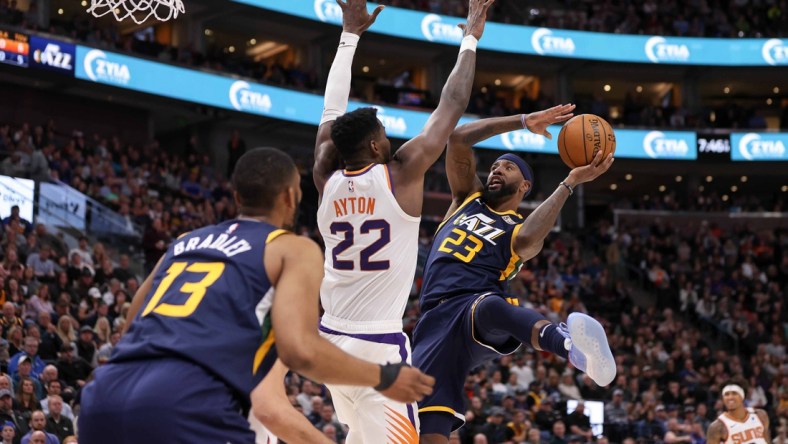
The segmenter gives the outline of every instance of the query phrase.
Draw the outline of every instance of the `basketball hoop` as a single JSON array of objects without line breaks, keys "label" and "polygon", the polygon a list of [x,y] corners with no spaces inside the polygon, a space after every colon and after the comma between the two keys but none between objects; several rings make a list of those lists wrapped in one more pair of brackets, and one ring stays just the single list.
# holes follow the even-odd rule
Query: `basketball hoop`
[{"label": "basketball hoop", "polygon": [[130,17],[136,24],[141,24],[146,21],[152,16],[161,21],[166,21],[172,19],[177,18],[178,14],[185,12],[182,0],[91,0],[91,7],[86,11],[97,17],[101,17],[111,13],[118,21],[122,21]]}]

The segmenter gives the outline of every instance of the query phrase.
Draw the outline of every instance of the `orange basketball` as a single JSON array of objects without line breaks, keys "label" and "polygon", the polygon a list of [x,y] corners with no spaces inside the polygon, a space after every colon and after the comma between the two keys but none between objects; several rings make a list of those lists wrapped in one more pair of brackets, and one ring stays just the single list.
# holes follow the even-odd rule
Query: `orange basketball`
[{"label": "orange basketball", "polygon": [[564,163],[571,168],[581,167],[590,164],[598,151],[602,150],[604,157],[615,152],[616,144],[616,137],[610,124],[603,119],[593,114],[581,114],[572,118],[562,127],[558,139],[558,148],[559,154]]}]

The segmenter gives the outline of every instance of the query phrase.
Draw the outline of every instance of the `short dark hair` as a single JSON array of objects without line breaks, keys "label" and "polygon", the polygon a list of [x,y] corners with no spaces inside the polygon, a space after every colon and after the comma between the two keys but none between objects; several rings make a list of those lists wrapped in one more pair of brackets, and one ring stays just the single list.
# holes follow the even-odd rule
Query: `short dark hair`
[{"label": "short dark hair", "polygon": [[241,205],[247,209],[255,209],[265,213],[271,210],[276,199],[287,187],[296,168],[295,163],[289,155],[276,148],[256,148],[245,153],[236,163],[232,177],[233,187],[239,196]]},{"label": "short dark hair", "polygon": [[377,115],[377,108],[367,107],[361,108],[345,114],[336,119],[331,130],[331,138],[339,153],[342,160],[347,163],[352,160],[363,147],[363,145],[369,142],[377,133],[380,129],[380,124]]}]

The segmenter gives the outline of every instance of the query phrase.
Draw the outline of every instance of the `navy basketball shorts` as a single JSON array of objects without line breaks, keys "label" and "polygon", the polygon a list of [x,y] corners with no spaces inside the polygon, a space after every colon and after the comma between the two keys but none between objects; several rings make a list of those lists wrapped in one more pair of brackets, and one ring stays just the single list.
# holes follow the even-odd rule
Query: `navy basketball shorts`
[{"label": "navy basketball shorts", "polygon": [[188,361],[172,358],[127,362],[105,365],[96,370],[95,379],[84,388],[81,398],[81,411],[79,417],[79,439],[81,444],[192,444],[197,443],[214,444],[254,444],[255,436],[243,414],[240,403],[224,383],[201,367]]},{"label": "navy basketball shorts", "polygon": [[477,304],[487,297],[503,297],[493,293],[482,293],[448,298],[432,309],[423,314],[413,333],[413,364],[420,370],[436,379],[433,393],[419,402],[420,434],[435,433],[448,436],[450,432],[461,427],[465,421],[466,397],[464,393],[464,383],[470,371],[480,365],[501,355],[512,354],[522,344],[513,337],[501,344],[489,344],[482,342],[474,330],[474,310]]}]

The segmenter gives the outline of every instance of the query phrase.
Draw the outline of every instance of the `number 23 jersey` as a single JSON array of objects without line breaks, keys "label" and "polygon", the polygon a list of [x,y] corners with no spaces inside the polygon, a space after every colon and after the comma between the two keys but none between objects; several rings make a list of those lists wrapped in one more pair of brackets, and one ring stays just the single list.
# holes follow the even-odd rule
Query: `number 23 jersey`
[{"label": "number 23 jersey", "polygon": [[200,365],[221,379],[241,396],[248,398],[250,392],[269,371],[276,359],[275,338],[270,316],[275,291],[264,269],[264,257],[266,245],[287,232],[264,222],[245,220],[232,220],[186,233],[172,243],[165,254],[137,316],[113,352],[111,363],[167,357],[178,357]]},{"label": "number 23 jersey", "polygon": [[506,282],[518,273],[523,263],[513,248],[513,242],[523,223],[523,217],[514,212],[497,213],[484,203],[480,193],[474,193],[467,198],[460,207],[441,224],[436,234],[426,263],[420,301],[422,313],[429,310],[445,299],[462,295],[472,295],[490,291],[502,293]]},{"label": "number 23 jersey", "polygon": [[386,333],[401,330],[403,313],[413,284],[418,254],[419,217],[410,216],[402,210],[395,197],[388,166],[384,164],[372,164],[358,171],[337,170],[325,184],[318,213],[318,225],[325,244],[325,274],[321,289],[321,302],[325,311],[324,322],[328,319],[336,323],[369,323],[369,332]]}]

